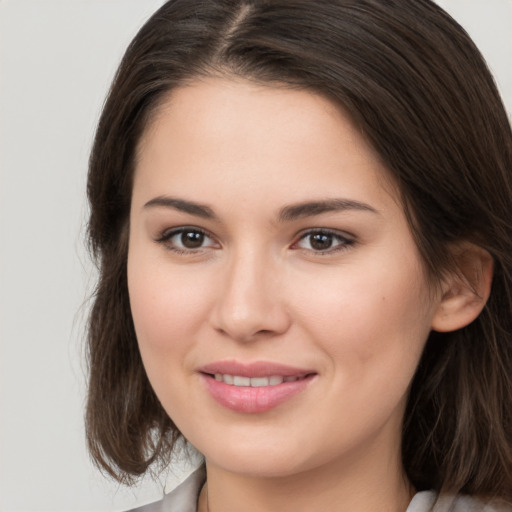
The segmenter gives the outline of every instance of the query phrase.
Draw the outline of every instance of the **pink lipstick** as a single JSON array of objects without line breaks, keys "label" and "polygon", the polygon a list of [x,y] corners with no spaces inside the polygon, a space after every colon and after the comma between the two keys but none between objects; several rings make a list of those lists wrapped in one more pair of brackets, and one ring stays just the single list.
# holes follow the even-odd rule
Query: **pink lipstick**
[{"label": "pink lipstick", "polygon": [[245,413],[261,413],[277,407],[305,389],[316,375],[315,371],[268,362],[257,362],[246,364],[235,361],[221,361],[200,367],[199,371],[210,395],[221,405],[235,411]]}]

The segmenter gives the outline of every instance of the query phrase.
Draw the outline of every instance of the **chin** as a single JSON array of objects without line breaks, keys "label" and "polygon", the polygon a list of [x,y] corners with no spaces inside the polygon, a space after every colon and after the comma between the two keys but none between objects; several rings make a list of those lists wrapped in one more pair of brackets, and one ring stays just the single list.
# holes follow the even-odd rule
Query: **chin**
[{"label": "chin", "polygon": [[287,477],[302,472],[307,469],[296,461],[281,458],[270,455],[265,458],[261,457],[250,457],[249,455],[243,458],[240,457],[235,460],[231,459],[211,460],[206,456],[206,462],[222,468],[224,470],[242,476],[254,478],[278,478]]},{"label": "chin", "polygon": [[202,452],[207,463],[216,466],[232,473],[249,477],[268,478],[287,477],[311,469],[315,464],[307,458],[304,448],[304,444],[297,446],[280,442],[270,442],[266,439],[260,443],[253,440],[239,443],[230,442],[224,443],[214,443],[216,447],[212,448],[212,443],[208,444],[208,449]]}]

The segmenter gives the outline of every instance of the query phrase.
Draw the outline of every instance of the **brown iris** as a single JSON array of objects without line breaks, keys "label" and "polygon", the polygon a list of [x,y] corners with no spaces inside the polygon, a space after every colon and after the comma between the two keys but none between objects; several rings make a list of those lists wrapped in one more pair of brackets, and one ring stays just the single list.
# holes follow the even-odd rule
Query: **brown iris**
[{"label": "brown iris", "polygon": [[332,246],[333,240],[333,236],[329,234],[321,233],[318,233],[310,235],[310,244],[312,248],[319,251],[328,249]]},{"label": "brown iris", "polygon": [[205,236],[203,233],[195,231],[186,231],[181,234],[181,242],[184,247],[188,249],[193,249],[201,247],[203,245]]}]

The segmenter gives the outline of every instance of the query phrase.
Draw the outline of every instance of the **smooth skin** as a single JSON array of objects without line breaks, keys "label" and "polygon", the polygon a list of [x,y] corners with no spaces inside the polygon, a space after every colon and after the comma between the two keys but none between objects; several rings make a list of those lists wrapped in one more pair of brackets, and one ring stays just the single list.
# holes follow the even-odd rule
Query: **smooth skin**
[{"label": "smooth skin", "polygon": [[[453,330],[471,322],[484,306],[493,266],[480,250],[464,249],[468,272],[482,278],[468,288],[451,276],[438,287],[431,286],[390,176],[376,154],[342,110],[327,99],[307,91],[255,84],[241,79],[207,78],[173,90],[149,125],[139,145],[131,208],[128,277],[131,306],[140,350],[151,383],[164,408],[187,439],[205,456],[208,479],[198,506],[213,512],[399,511],[405,511],[414,492],[404,473],[400,455],[401,426],[409,387],[430,329]],[[209,363],[226,360],[243,362],[268,361],[314,370],[315,376],[304,390],[270,411],[254,414],[233,411],[219,404],[207,390],[199,368]]]}]

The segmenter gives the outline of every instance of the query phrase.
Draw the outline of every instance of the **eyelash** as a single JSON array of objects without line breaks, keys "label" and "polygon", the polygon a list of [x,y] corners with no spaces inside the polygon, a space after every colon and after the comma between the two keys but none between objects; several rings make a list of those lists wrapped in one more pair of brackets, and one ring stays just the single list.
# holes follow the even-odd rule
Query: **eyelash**
[{"label": "eyelash", "polygon": [[208,232],[200,228],[183,226],[179,228],[164,231],[160,237],[156,241],[157,243],[161,243],[169,250],[178,254],[198,254],[202,250],[210,246],[203,246],[196,248],[185,248],[179,247],[172,243],[171,241],[175,236],[182,235],[186,233],[192,233],[200,235],[213,241],[213,237],[210,236]]},{"label": "eyelash", "polygon": [[351,246],[355,245],[355,239],[352,237],[334,230],[324,229],[319,228],[317,229],[310,229],[302,233],[297,241],[292,246],[292,248],[296,246],[301,242],[305,240],[309,237],[312,237],[316,235],[320,235],[332,237],[333,243],[336,239],[339,243],[333,247],[330,247],[324,250],[301,249],[310,252],[312,252],[316,255],[320,256],[329,255],[347,250]]},{"label": "eyelash", "polygon": [[[355,240],[351,237],[334,230],[324,229],[310,229],[301,233],[296,241],[290,247],[295,250],[302,250],[320,256],[328,255],[348,250],[349,247],[355,244]],[[163,244],[169,250],[178,254],[198,254],[216,243],[211,235],[206,231],[197,227],[185,226],[178,228],[164,231],[155,242]],[[196,248],[188,248],[180,247],[170,241],[175,237],[186,233],[199,235],[210,240],[212,244],[205,246],[202,245]],[[298,246],[301,242],[316,235],[330,236],[333,241],[337,240],[338,244],[333,247],[329,247],[324,250],[315,250],[312,248],[302,248]]]}]

